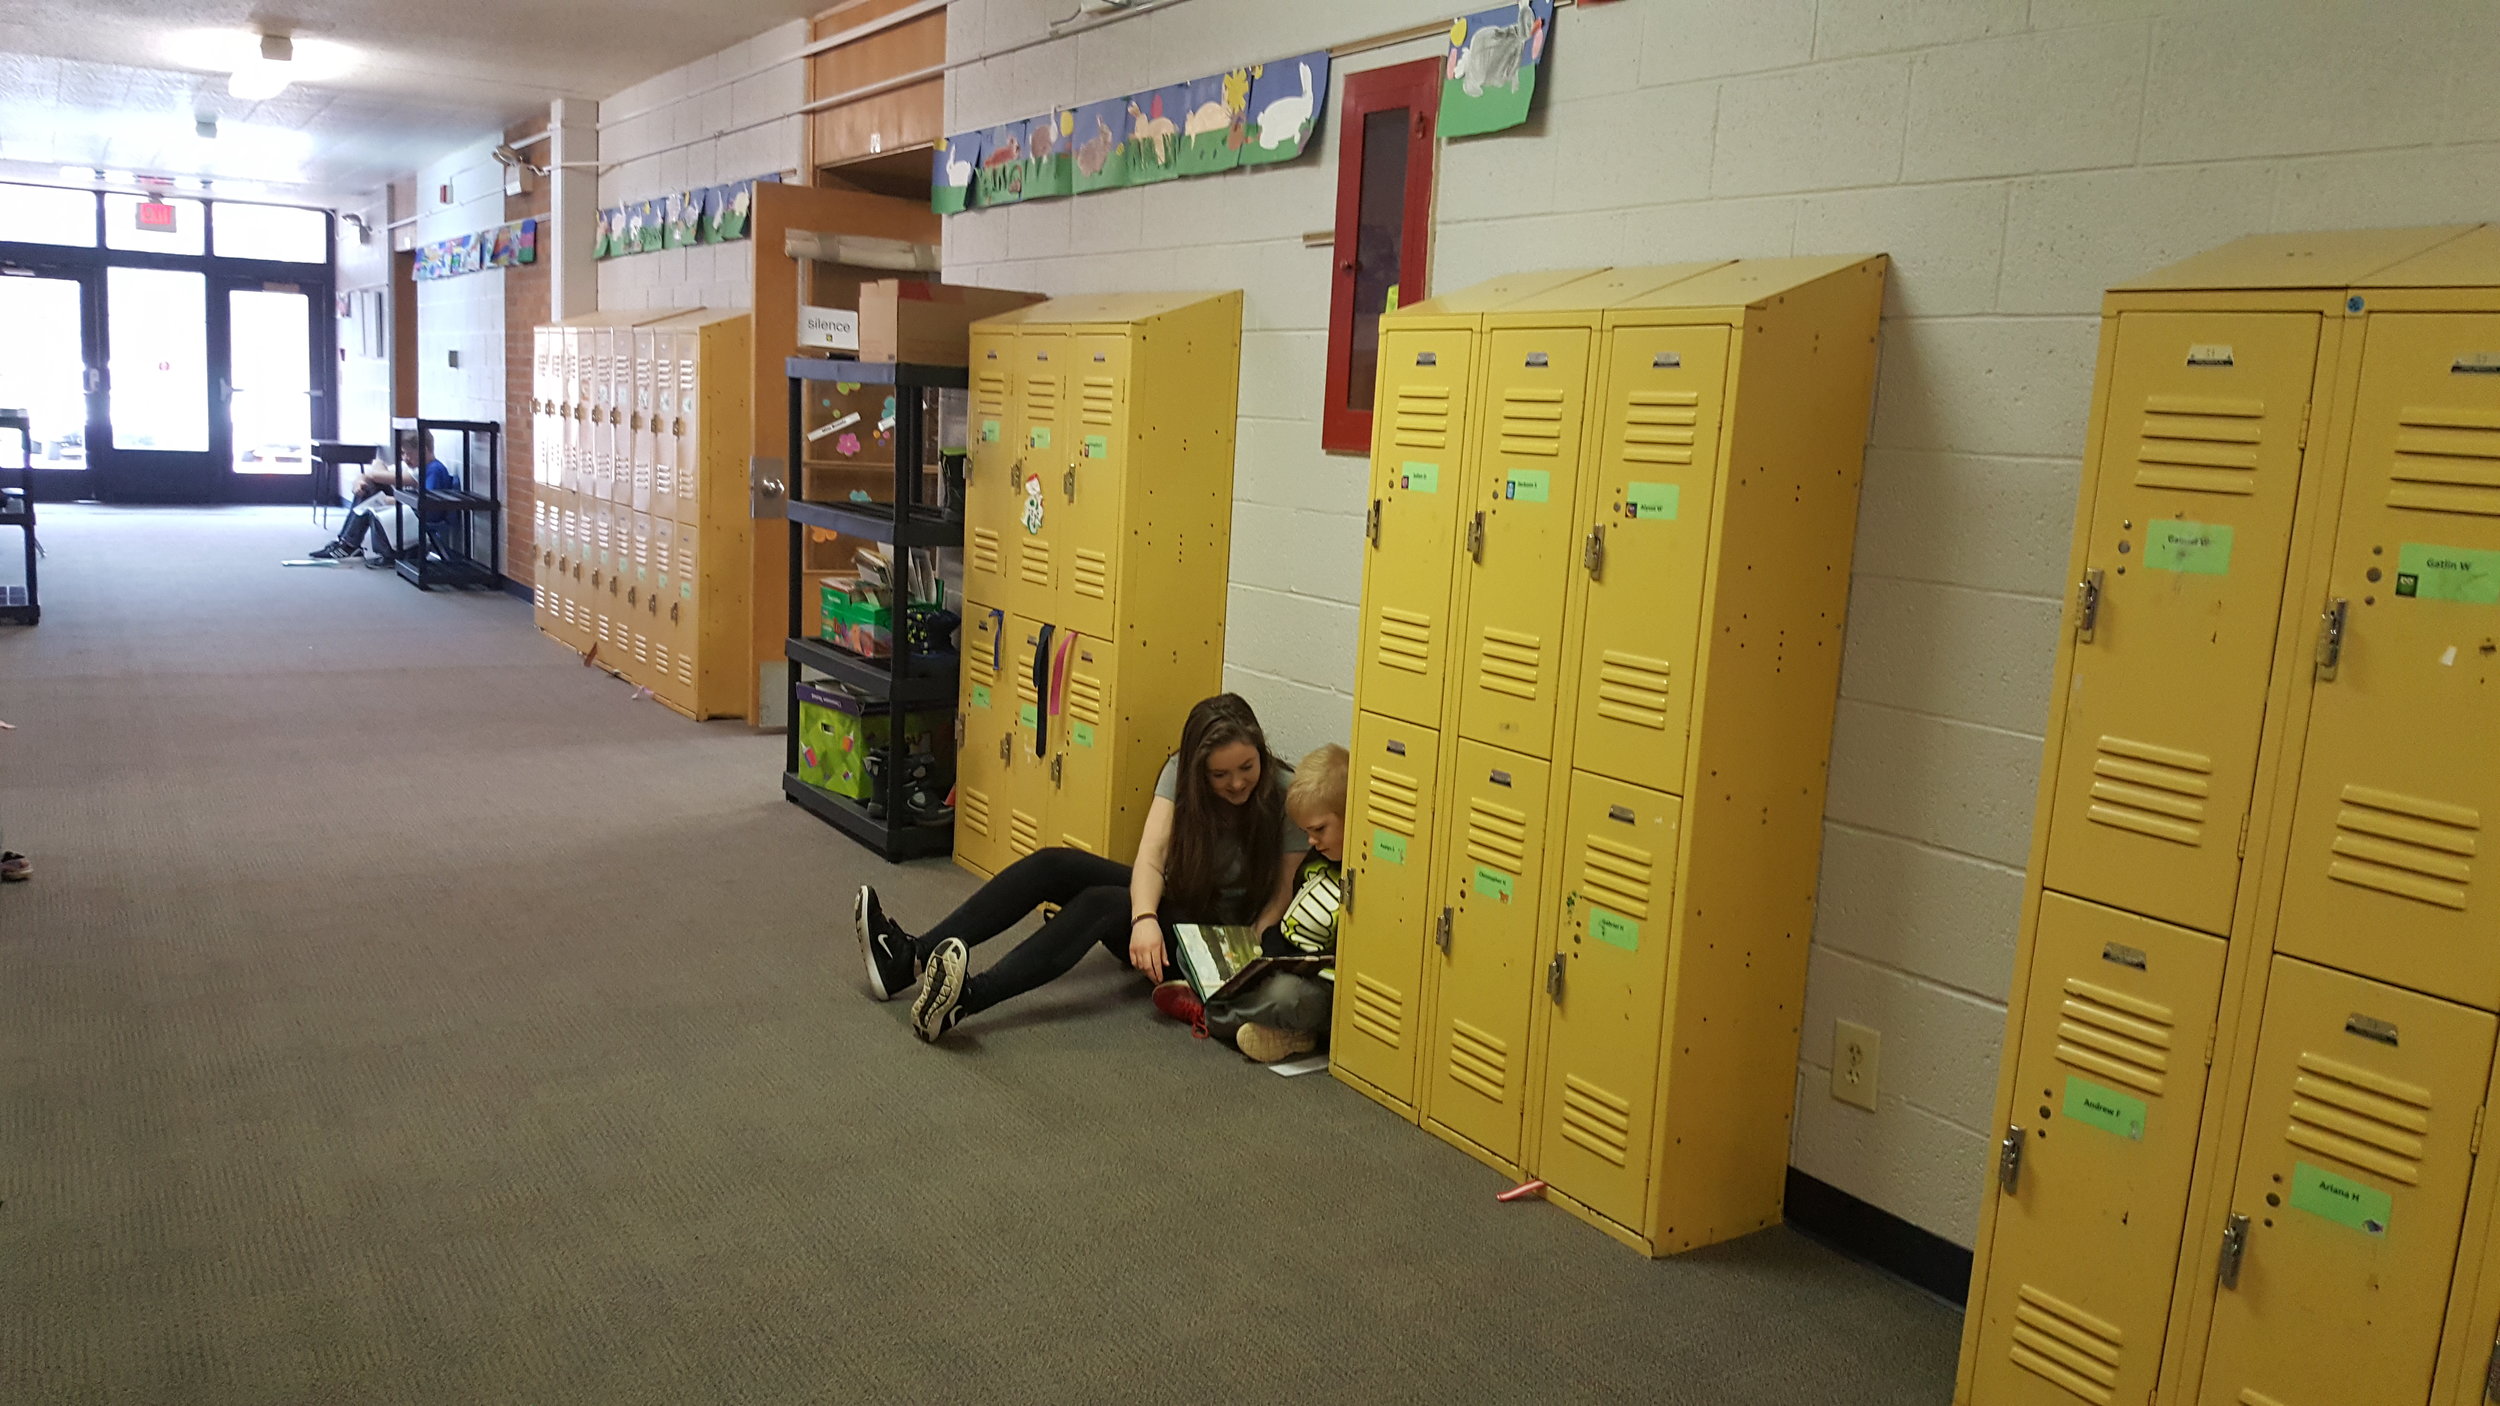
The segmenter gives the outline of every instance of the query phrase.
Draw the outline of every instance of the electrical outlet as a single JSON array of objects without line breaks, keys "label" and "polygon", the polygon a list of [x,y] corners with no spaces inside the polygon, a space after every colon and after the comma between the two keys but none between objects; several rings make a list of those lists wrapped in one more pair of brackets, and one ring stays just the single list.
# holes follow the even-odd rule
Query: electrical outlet
[{"label": "electrical outlet", "polygon": [[1836,1022],[1831,1070],[1831,1093],[1834,1098],[1871,1110],[1876,1109],[1881,1041],[1880,1033],[1866,1026],[1843,1020]]}]

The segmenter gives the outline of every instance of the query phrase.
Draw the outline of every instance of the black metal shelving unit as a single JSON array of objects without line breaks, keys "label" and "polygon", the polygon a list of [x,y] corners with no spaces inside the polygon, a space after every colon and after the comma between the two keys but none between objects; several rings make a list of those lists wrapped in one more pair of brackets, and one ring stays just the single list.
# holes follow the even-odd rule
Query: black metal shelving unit
[{"label": "black metal shelving unit", "polygon": [[39,624],[38,547],[32,471],[31,418],[24,410],[0,410],[0,431],[16,430],[20,443],[19,483],[13,487],[0,485],[0,527],[19,528],[23,547],[23,586],[0,585],[0,621],[31,626]]},{"label": "black metal shelving unit", "polygon": [[[895,404],[893,497],[886,503],[822,504],[793,497],[785,503],[789,548],[788,724],[782,785],[785,797],[893,861],[951,853],[953,820],[913,821],[896,802],[906,762],[909,710],[955,700],[959,674],[957,654],[918,653],[912,640],[909,551],[915,548],[960,548],[965,540],[960,508],[947,512],[921,501],[922,456],[928,430],[926,397],[920,391],[968,388],[967,368],[794,357],[789,359],[789,463],[794,487],[804,481],[806,382],[840,382],[893,387]],[[811,526],[893,545],[899,582],[892,657],[874,660],[814,638],[807,629],[804,533]],[[884,767],[888,795],[883,815],[871,815],[869,804],[811,786],[800,776],[799,665],[814,670],[867,700],[889,709]]]},{"label": "black metal shelving unit", "polygon": [[[420,417],[393,419],[393,462],[406,462],[403,445],[431,434],[438,449],[445,433],[461,436],[460,492],[428,492],[419,457],[415,486],[398,488],[392,495],[396,513],[414,513],[423,550],[402,553],[395,566],[401,577],[425,592],[438,586],[500,588],[504,581],[501,571],[501,428],[498,422],[443,420]],[[393,523],[402,542],[408,540],[403,519]],[[430,523],[446,528],[438,535],[428,530]],[[485,548],[483,558],[478,551],[481,537]]]}]

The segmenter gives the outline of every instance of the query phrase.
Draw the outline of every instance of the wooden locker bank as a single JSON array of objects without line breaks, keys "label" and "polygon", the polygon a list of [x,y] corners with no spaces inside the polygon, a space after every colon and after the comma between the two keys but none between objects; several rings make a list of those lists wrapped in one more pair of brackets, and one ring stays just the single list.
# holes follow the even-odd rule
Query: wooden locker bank
[{"label": "wooden locker bank", "polygon": [[1997,1105],[1998,1146],[1980,1228],[1956,1400],[1969,1403],[2166,1402],[2272,1406],[2460,1405],[2486,1400],[2500,1323],[2499,1160],[2482,1156],[2500,999],[2500,895],[2479,882],[2485,818],[2500,815],[2500,229],[2483,226],[2250,237],[2122,286],[2106,295],[2095,393]]},{"label": "wooden locker bank", "polygon": [[1637,1249],[1661,1255],[1744,1234],[1780,1218],[1831,729],[1886,260],[1862,255],[1521,274],[1423,302],[1383,318],[1348,814],[1348,888],[1332,1055],[1338,1077],[1495,1168],[1547,1181],[1551,1200]]}]

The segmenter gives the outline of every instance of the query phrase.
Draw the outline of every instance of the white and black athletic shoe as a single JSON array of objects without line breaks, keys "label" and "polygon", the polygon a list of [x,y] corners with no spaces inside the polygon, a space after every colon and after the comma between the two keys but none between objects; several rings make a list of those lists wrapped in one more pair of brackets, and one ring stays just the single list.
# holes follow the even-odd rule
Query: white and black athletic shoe
[{"label": "white and black athletic shoe", "polygon": [[885,917],[873,886],[862,886],[856,894],[854,908],[855,929],[865,962],[868,988],[875,1000],[892,1000],[911,986],[917,977],[911,936]]},{"label": "white and black athletic shoe", "polygon": [[919,993],[912,1008],[911,1017],[915,1031],[923,1041],[934,1042],[957,1022],[968,968],[968,948],[960,939],[948,938],[938,944],[924,970]]}]

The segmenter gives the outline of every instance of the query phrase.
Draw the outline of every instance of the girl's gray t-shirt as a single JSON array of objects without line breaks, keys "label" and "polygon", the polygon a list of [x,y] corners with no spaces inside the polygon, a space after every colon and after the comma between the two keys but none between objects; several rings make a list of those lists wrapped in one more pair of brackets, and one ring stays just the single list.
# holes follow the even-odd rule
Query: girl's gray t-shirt
[{"label": "girl's gray t-shirt", "polygon": [[[1245,858],[1238,850],[1230,855],[1220,877],[1219,903],[1227,916],[1239,912],[1244,921],[1256,914],[1259,901],[1251,899],[1249,887],[1242,873]],[[1177,802],[1179,758],[1175,755],[1169,758],[1159,774],[1153,791],[1157,797]],[[1309,840],[1302,828],[1287,815],[1282,828],[1282,854],[1298,855],[1309,851]],[[1294,769],[1281,762],[1277,764],[1280,787],[1290,787]]]}]

